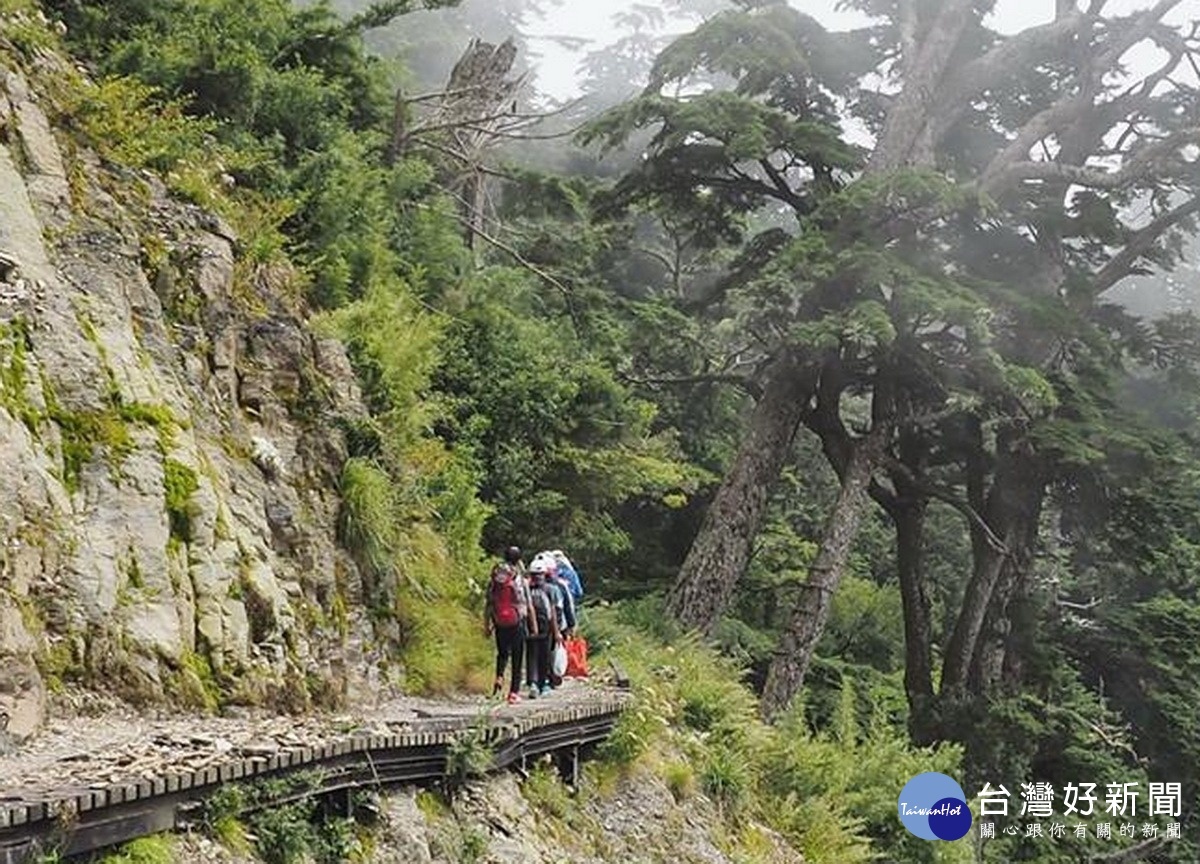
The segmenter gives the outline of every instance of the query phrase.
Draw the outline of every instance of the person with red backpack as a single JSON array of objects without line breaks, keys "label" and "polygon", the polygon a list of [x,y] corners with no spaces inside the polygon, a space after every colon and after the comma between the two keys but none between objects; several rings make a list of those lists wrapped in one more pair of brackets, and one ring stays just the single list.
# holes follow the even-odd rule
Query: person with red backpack
[{"label": "person with red backpack", "polygon": [[489,582],[485,612],[485,633],[489,636],[495,634],[497,654],[493,696],[497,696],[502,688],[505,668],[511,658],[512,667],[510,687],[507,700],[511,705],[520,701],[521,671],[527,633],[537,636],[539,630],[523,571],[521,550],[513,545],[504,551],[504,559],[493,568]]}]

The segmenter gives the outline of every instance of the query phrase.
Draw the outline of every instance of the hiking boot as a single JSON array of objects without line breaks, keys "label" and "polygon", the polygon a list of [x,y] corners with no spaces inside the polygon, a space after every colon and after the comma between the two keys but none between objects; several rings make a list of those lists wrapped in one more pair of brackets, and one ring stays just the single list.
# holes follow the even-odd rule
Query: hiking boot
[{"label": "hiking boot", "polygon": [[536,699],[539,694],[538,688],[535,686],[530,686],[528,697],[530,699]]},{"label": "hiking boot", "polygon": [[540,695],[544,696],[550,692],[551,688],[549,684],[542,684],[540,687]]},{"label": "hiking boot", "polygon": [[516,704],[520,702],[522,697],[520,696],[519,692],[515,691],[510,691],[507,697],[507,704]]}]

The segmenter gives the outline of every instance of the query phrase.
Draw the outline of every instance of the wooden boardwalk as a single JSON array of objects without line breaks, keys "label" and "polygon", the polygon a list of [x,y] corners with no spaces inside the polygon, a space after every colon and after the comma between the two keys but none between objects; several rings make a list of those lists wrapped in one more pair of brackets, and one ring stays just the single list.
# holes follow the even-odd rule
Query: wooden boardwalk
[{"label": "wooden boardwalk", "polygon": [[[266,737],[252,723],[240,738],[217,725],[217,735],[199,726],[192,735],[180,735],[177,729],[156,730],[153,724],[120,747],[70,752],[22,764],[0,758],[0,864],[24,864],[51,850],[64,857],[84,854],[143,836],[184,827],[196,821],[206,799],[227,783],[252,783],[288,801],[298,797],[286,782],[263,785],[259,781],[303,777],[304,795],[347,796],[359,790],[442,780],[452,768],[454,747],[469,736],[490,749],[493,769],[502,769],[545,754],[554,754],[565,772],[577,772],[580,754],[609,735],[628,699],[627,689],[570,682],[550,697],[513,706],[493,703],[450,703],[414,709],[408,703],[389,716],[387,706],[363,721],[298,721],[292,727],[287,717],[272,720],[270,729],[287,729],[289,734]],[[257,797],[256,806],[273,803]]]}]

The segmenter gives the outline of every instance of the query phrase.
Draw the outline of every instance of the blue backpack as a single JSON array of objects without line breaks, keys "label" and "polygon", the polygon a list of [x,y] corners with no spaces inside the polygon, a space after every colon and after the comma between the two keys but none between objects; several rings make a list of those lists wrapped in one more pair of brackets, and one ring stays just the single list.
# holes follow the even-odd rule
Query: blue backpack
[{"label": "blue backpack", "polygon": [[580,575],[573,566],[569,559],[559,550],[551,553],[557,564],[558,574],[565,579],[573,599],[577,601],[583,597],[584,591]]}]

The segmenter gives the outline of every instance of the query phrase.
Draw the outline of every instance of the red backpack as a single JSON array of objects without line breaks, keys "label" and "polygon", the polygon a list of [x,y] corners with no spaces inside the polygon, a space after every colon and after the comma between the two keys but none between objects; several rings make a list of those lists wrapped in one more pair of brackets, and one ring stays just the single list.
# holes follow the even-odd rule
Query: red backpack
[{"label": "red backpack", "polygon": [[497,627],[511,627],[517,625],[520,619],[518,591],[515,571],[510,565],[500,564],[493,570],[490,585],[493,621]]}]

